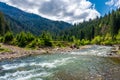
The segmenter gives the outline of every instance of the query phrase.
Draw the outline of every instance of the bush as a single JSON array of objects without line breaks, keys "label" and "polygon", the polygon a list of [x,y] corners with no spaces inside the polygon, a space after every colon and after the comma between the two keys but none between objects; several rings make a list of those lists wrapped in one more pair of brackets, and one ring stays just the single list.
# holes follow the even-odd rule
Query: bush
[{"label": "bush", "polygon": [[29,48],[40,48],[45,46],[44,41],[41,39],[37,38],[35,39],[30,43],[26,46]]},{"label": "bush", "polygon": [[111,40],[104,40],[106,41],[102,41],[101,44],[104,45],[112,45],[113,43],[113,41]]},{"label": "bush", "polygon": [[26,46],[29,48],[36,48],[37,46],[37,41],[35,40],[33,41],[29,44]]},{"label": "bush", "polygon": [[102,40],[102,37],[98,36],[96,36],[92,41],[91,43],[94,44],[100,44]]},{"label": "bush", "polygon": [[56,46],[60,47],[64,47],[63,46],[61,43],[57,43]]},{"label": "bush", "polygon": [[80,45],[86,45],[90,44],[90,41],[88,40],[83,39],[80,41]]},{"label": "bush", "polygon": [[35,39],[34,35],[29,32],[25,34],[27,35],[26,36],[27,42],[30,42],[34,40]]},{"label": "bush", "polygon": [[17,34],[16,38],[17,44],[19,47],[25,47],[27,44],[27,36],[24,32],[20,32],[22,33]]},{"label": "bush", "polygon": [[53,45],[52,41],[46,40],[44,40],[44,45],[47,47],[52,47]]},{"label": "bush", "polygon": [[49,47],[53,46],[52,39],[52,38],[51,34],[47,32],[43,32],[40,37],[40,39],[44,41],[43,44],[44,42],[44,46]]},{"label": "bush", "polygon": [[3,42],[4,38],[2,37],[0,37],[0,42]]},{"label": "bush", "polygon": [[11,42],[14,38],[13,33],[11,32],[7,32],[4,37],[3,42],[8,44],[12,43]]},{"label": "bush", "polygon": [[120,30],[117,36],[116,35],[116,40],[117,44],[120,44]]}]

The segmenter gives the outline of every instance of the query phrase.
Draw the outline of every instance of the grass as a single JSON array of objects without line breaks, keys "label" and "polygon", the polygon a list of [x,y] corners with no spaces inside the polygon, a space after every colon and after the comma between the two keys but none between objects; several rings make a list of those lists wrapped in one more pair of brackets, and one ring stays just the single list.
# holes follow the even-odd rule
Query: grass
[{"label": "grass", "polygon": [[119,49],[118,54],[120,54],[120,50]]},{"label": "grass", "polygon": [[0,53],[6,52],[10,52],[12,51],[6,48],[0,48]]},{"label": "grass", "polygon": [[6,48],[3,48],[0,44],[0,53],[7,52],[11,52],[11,50]]}]

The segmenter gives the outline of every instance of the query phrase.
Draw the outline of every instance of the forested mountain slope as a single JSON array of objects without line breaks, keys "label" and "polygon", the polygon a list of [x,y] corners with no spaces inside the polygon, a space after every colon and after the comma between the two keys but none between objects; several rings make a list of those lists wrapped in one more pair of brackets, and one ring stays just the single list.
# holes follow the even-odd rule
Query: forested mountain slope
[{"label": "forested mountain slope", "polygon": [[[15,25],[11,27],[13,28],[10,27],[12,31],[20,30],[20,31],[16,31],[18,32],[22,31],[21,30],[28,31],[34,34],[38,35],[44,30],[51,32],[56,32],[56,33],[60,31],[61,30],[68,28],[73,25],[70,24],[65,22],[59,21],[53,21],[42,17],[35,14],[25,12],[21,10],[14,7],[8,5],[4,3],[0,2],[0,11],[4,13],[6,15],[8,15],[7,18],[8,18],[9,15],[9,21],[9,23],[10,21],[12,26],[14,24]],[[16,26],[16,24],[19,29],[15,28],[14,27]],[[17,21],[17,25],[16,23]],[[12,22],[13,20],[13,23]]]},{"label": "forested mountain slope", "polygon": [[2,12],[0,12],[0,36],[4,35],[6,32],[10,30],[9,25],[8,27],[7,21],[6,21]]},{"label": "forested mountain slope", "polygon": [[93,39],[93,42],[96,41],[96,43],[99,43],[99,45],[102,40],[104,44],[104,41],[113,42],[117,40],[119,43],[120,41],[120,9],[118,9],[115,11],[113,10],[112,12],[108,14],[103,17],[98,18],[98,17],[94,20],[85,21],[82,23],[77,24],[70,28],[61,32],[59,35],[61,36],[62,34],[62,39],[65,40],[66,40],[70,41],[72,37],[73,37],[77,38],[75,39],[84,40],[82,39],[92,41]]}]

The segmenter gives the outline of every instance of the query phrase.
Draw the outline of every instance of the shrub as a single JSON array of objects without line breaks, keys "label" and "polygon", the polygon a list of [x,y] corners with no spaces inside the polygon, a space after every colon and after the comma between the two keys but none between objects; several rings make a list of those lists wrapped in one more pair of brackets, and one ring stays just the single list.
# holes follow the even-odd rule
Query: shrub
[{"label": "shrub", "polygon": [[111,40],[104,40],[106,41],[102,41],[101,44],[104,45],[112,45],[113,43],[113,41]]},{"label": "shrub", "polygon": [[92,41],[91,43],[94,44],[100,44],[102,40],[103,39],[99,36],[96,36]]},{"label": "shrub", "polygon": [[17,45],[20,47],[25,47],[27,44],[27,37],[25,33],[24,32],[20,32],[22,33],[17,34],[16,39],[17,41]]},{"label": "shrub", "polygon": [[26,46],[29,48],[38,48],[46,46],[44,45],[44,41],[38,38],[35,39]]},{"label": "shrub", "polygon": [[0,37],[0,42],[3,42],[4,38],[2,37]]},{"label": "shrub", "polygon": [[86,45],[90,44],[90,41],[88,40],[83,39],[80,41],[80,45]]},{"label": "shrub", "polygon": [[4,37],[3,42],[8,44],[12,43],[11,42],[14,38],[13,33],[11,32],[7,32]]},{"label": "shrub", "polygon": [[47,32],[43,32],[40,37],[41,41],[45,41],[43,42],[44,44],[44,46],[49,47],[53,46],[52,39],[52,38],[51,34]]}]

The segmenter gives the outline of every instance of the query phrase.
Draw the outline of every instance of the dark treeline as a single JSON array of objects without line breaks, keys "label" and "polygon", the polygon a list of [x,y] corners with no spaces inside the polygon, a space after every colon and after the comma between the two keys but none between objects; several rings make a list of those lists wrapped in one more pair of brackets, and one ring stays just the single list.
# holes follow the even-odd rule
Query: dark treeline
[{"label": "dark treeline", "polygon": [[51,33],[47,31],[42,31],[41,34],[37,35],[38,36],[31,34],[33,33],[23,31],[16,34],[16,32],[12,32],[12,30],[10,28],[9,22],[7,22],[4,18],[3,14],[1,12],[0,15],[0,41],[7,44],[15,45],[21,47],[25,47],[34,48],[39,47],[37,48],[44,47],[50,47],[57,46],[62,47],[60,46],[65,46],[73,44],[79,45],[94,44],[110,45],[115,44],[120,44],[120,9],[115,10],[117,11],[112,11],[112,12],[108,14],[103,17],[97,18],[93,20],[85,21],[82,23],[76,24],[72,27],[59,32],[51,32]]},{"label": "dark treeline", "polygon": [[10,30],[9,27],[9,26],[5,20],[3,15],[0,11],[0,35],[3,36],[6,32]]},{"label": "dark treeline", "polygon": [[83,23],[75,24],[73,27],[63,31],[58,35],[61,36],[63,40],[71,41],[72,36],[73,37],[76,38],[76,39],[84,42],[84,40],[86,44],[86,41],[90,43],[97,44],[120,44],[120,9],[118,9],[115,11],[113,10],[112,12],[107,15],[106,15],[103,17],[98,18],[97,16],[97,18],[93,20],[85,21]]}]

